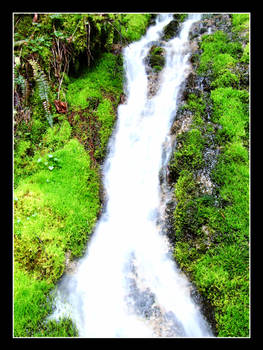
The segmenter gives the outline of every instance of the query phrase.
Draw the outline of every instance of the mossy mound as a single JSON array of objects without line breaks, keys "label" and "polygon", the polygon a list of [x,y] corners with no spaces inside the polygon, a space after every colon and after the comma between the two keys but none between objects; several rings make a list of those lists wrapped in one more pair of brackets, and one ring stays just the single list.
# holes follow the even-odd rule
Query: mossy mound
[{"label": "mossy mound", "polygon": [[162,37],[163,40],[167,41],[171,39],[177,35],[180,29],[180,24],[186,19],[187,15],[182,13],[180,14],[178,13],[173,15],[173,19],[164,29]]},{"label": "mossy mound", "polygon": [[[23,324],[30,323],[34,315],[28,311],[27,301],[21,299],[26,293],[33,308],[38,310],[36,317],[37,321],[41,315],[45,315],[49,308],[47,302],[39,304],[35,298],[36,293],[44,300],[42,289],[44,285],[45,295],[54,285],[64,272],[65,264],[65,253],[69,251],[71,258],[81,256],[86,246],[87,240],[93,229],[100,208],[99,193],[99,176],[96,170],[92,169],[90,160],[82,145],[75,139],[71,139],[60,149],[54,152],[46,154],[37,160],[37,171],[19,184],[14,193],[14,260],[16,264],[15,277],[15,305],[19,305],[19,318],[15,306],[15,335],[20,336],[26,336]],[[30,293],[23,281],[30,284],[29,279],[33,284],[34,288]]]},{"label": "mossy mound", "polygon": [[162,47],[154,45],[151,49],[148,55],[149,57],[149,66],[154,70],[152,71],[157,72],[161,71],[165,63],[164,49]]}]

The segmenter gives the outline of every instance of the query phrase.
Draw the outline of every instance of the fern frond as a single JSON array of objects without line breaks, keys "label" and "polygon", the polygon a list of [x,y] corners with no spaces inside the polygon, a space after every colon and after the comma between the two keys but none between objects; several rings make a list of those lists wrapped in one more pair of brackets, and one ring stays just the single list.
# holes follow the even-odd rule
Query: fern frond
[{"label": "fern frond", "polygon": [[39,94],[42,100],[48,100],[48,98],[49,88],[48,83],[45,76],[41,71],[37,79],[37,81],[39,89]]},{"label": "fern frond", "polygon": [[43,102],[43,106],[45,111],[46,117],[48,121],[50,126],[53,127],[53,117],[51,113],[50,112],[50,104],[48,94],[49,96],[49,87],[47,79],[44,72],[41,69],[39,63],[32,59],[30,59],[29,62],[31,65],[33,70],[33,74],[37,84],[40,98]]}]

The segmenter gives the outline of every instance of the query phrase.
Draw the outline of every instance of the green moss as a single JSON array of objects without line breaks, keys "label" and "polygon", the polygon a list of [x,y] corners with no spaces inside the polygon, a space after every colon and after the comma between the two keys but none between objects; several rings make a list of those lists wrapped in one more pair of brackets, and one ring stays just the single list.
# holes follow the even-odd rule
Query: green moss
[{"label": "green moss", "polygon": [[99,207],[99,181],[97,172],[90,168],[91,162],[82,145],[76,139],[72,139],[64,147],[53,154],[53,158],[58,158],[58,166],[54,166],[51,172],[48,163],[47,168],[35,175],[34,179],[41,187],[45,193],[47,203],[55,214],[62,217],[65,226],[63,231],[65,232],[67,239],[67,247],[71,250],[73,255],[80,255],[86,243],[88,233],[90,233],[95,222]]},{"label": "green moss", "polygon": [[114,125],[115,118],[115,114],[122,90],[122,82],[123,74],[122,61],[119,56],[116,56],[110,53],[104,53],[95,67],[88,69],[77,79],[72,79],[72,81],[68,86],[67,98],[69,102],[69,106],[73,110],[74,118],[71,122],[73,129],[73,135],[76,135],[83,143],[88,151],[93,161],[102,161],[106,153],[106,147]]},{"label": "green moss", "polygon": [[251,44],[247,43],[244,49],[243,54],[241,58],[241,62],[248,64],[250,63],[250,45]]},{"label": "green moss", "polygon": [[249,167],[247,150],[243,147],[241,143],[234,143],[226,148],[225,152],[220,155],[218,162],[213,175],[215,181],[221,185],[219,193],[221,198],[225,204],[224,213],[225,223],[228,229],[228,233],[233,241],[235,241],[241,238],[246,241],[249,236],[249,229],[248,231],[249,223]]},{"label": "green moss", "polygon": [[99,132],[100,138],[100,145],[97,149],[95,153],[95,157],[99,159],[104,157],[106,152],[107,143],[112,131],[115,119],[115,115],[113,109],[111,101],[107,99],[104,99],[99,105],[96,111],[96,114],[100,123],[100,128]]},{"label": "green moss", "polygon": [[[211,90],[203,100],[193,94],[189,95],[184,108],[192,114],[192,127],[185,134],[179,135],[177,148],[174,156],[177,173],[177,182],[175,186],[175,193],[177,201],[174,217],[176,240],[174,251],[175,258],[178,263],[191,277],[200,292],[214,308],[217,332],[219,337],[249,337],[249,156],[248,152],[249,136],[249,98],[248,91],[240,89],[241,76],[236,67],[241,63],[244,67],[249,61],[249,45],[244,51],[240,44],[247,40],[247,24],[248,16],[237,16],[233,15],[233,31],[237,34],[232,36],[232,42],[229,35],[220,31],[202,37],[202,53],[198,70],[198,74],[209,77]],[[201,151],[197,145],[198,137],[191,137],[191,132],[195,129],[199,131],[199,137],[205,145],[209,144],[210,132],[214,133],[213,144],[220,152],[211,176],[215,188],[211,195],[204,195],[198,188],[195,175],[196,161],[200,159]],[[205,123],[206,113],[205,103],[212,104],[211,122],[218,127],[207,128]],[[190,154],[195,157],[189,159]]]},{"label": "green moss", "polygon": [[204,144],[201,131],[198,129],[194,128],[186,132],[184,132],[177,136],[177,150],[174,155],[174,159],[171,165],[173,172],[178,173],[183,169],[194,170],[200,169],[203,165],[203,158],[202,153],[203,155]]},{"label": "green moss", "polygon": [[50,291],[54,286],[45,280],[40,280],[31,274],[25,271],[15,262],[14,269],[14,337],[68,337],[77,336],[77,331],[71,320],[65,319],[58,321],[46,321],[46,318],[50,313],[52,309],[51,300],[48,296]]},{"label": "green moss", "polygon": [[72,82],[68,85],[67,98],[70,107],[75,108],[86,108],[90,106],[96,100],[98,105],[102,100],[104,93],[112,93],[117,100],[122,90],[122,67],[120,64],[118,57],[110,53],[105,53],[98,62],[98,64],[94,67],[85,71],[82,76],[76,79],[72,79]]},{"label": "green moss", "polygon": [[72,320],[67,318],[64,318],[58,321],[52,320],[50,320],[45,322],[45,323],[41,325],[41,327],[39,331],[35,333],[34,337],[68,337],[76,337],[78,336],[78,332],[75,325],[73,324]]},{"label": "green moss", "polygon": [[219,75],[217,79],[216,79],[211,83],[211,87],[215,88],[226,87],[232,87],[237,88],[240,80],[238,76],[230,71],[231,70],[225,69],[227,70],[222,70],[220,75]]},{"label": "green moss", "polygon": [[245,136],[245,128],[249,117],[247,107],[248,93],[245,91],[234,89],[231,87],[224,88],[220,88],[216,89],[211,92],[211,98],[214,104],[215,108],[213,115],[213,120],[220,123],[222,125],[221,134],[225,134],[228,138],[232,139],[236,139]]},{"label": "green moss", "polygon": [[197,208],[196,204],[193,199],[194,199],[198,192],[198,187],[195,182],[195,178],[192,172],[188,169],[184,169],[180,171],[180,175],[176,183],[175,190],[175,195],[177,202],[176,208],[174,214],[174,223],[176,238],[178,240],[183,239],[184,234],[192,235],[196,235],[197,228],[199,224],[195,219],[197,212]]},{"label": "green moss", "polygon": [[250,19],[250,15],[245,13],[234,13],[236,14],[232,14],[232,19],[233,31],[236,32],[241,33],[247,33],[246,36],[248,38],[249,23]]},{"label": "green moss", "polygon": [[33,119],[32,121],[32,125],[30,134],[30,138],[31,142],[35,145],[40,143],[43,135],[45,133],[46,129],[45,124],[44,126],[40,119]]},{"label": "green moss", "polygon": [[237,42],[231,42],[226,33],[221,31],[217,31],[212,35],[205,35],[202,37],[201,48],[203,51],[202,56],[201,54],[200,64],[198,68],[198,73],[203,74],[207,73],[212,70],[213,74],[213,79],[219,76],[219,74],[227,68],[232,68],[236,65],[236,60],[242,52],[242,47],[241,43]]},{"label": "green moss", "polygon": [[[42,320],[48,309],[42,310],[42,304],[32,302],[35,310],[27,309],[26,303],[31,302],[22,296],[25,294],[34,297],[33,285],[37,290],[43,285],[49,290],[61,276],[65,267],[65,253],[70,251],[71,257],[80,256],[85,249],[88,237],[91,233],[95,223],[100,206],[99,195],[99,177],[97,171],[90,168],[91,162],[82,145],[75,139],[71,139],[61,148],[52,153],[46,153],[36,161],[37,171],[32,175],[21,182],[15,191],[14,210],[14,261],[20,266],[15,272],[15,279],[17,279],[17,287],[20,291],[20,280],[24,275],[25,282],[23,292],[15,294],[16,303],[15,312],[18,320],[15,324],[15,335],[26,337],[30,314],[34,318],[34,312],[39,314],[37,320]],[[28,335],[39,329],[35,320]],[[39,291],[39,298],[45,299],[43,292]],[[42,329],[46,335],[49,328]],[[25,313],[22,318],[19,308]],[[57,329],[66,328],[58,325]],[[67,135],[66,131],[60,134]],[[52,335],[55,330],[52,327]]]},{"label": "green moss", "polygon": [[196,282],[201,290],[211,301],[215,307],[216,313],[216,319],[219,331],[218,337],[239,337],[248,336],[249,314],[248,310],[249,306],[249,283],[247,275],[248,269],[248,251],[246,246],[241,244],[237,245],[232,245],[225,244],[210,250],[206,255],[202,257],[194,267],[194,273]]},{"label": "green moss", "polygon": [[161,71],[165,63],[165,58],[163,54],[164,54],[163,48],[154,45],[151,49],[149,53],[149,64],[154,70],[155,71]]},{"label": "green moss", "polygon": [[32,145],[30,141],[28,140],[24,140],[22,139],[17,145],[15,148],[14,161],[14,186],[16,187],[21,179],[25,178],[27,176],[31,175],[36,169],[36,165],[31,162],[30,161],[32,154]]},{"label": "green moss", "polygon": [[191,247],[189,243],[190,242],[178,241],[175,246],[174,249],[174,257],[175,257],[177,262],[182,270],[186,270],[189,265],[188,264],[189,257],[191,256]]},{"label": "green moss", "polygon": [[192,172],[186,169],[185,169],[180,172],[180,177],[177,181],[175,189],[175,194],[178,201],[178,202],[187,199],[191,198],[195,193],[196,185],[195,187],[194,176]]},{"label": "green moss", "polygon": [[[34,273],[37,278],[45,278],[48,283],[53,281],[60,277],[63,271],[64,258],[63,249],[65,249],[65,242],[59,235],[59,226],[58,222],[59,218],[52,214],[48,208],[44,204],[42,193],[37,186],[24,185],[20,185],[15,195],[17,199],[15,205],[14,228],[14,241],[15,243],[14,258],[24,270]],[[53,247],[55,237],[58,245],[54,251]]]},{"label": "green moss", "polygon": [[151,16],[150,14],[134,14],[128,13],[122,15],[121,22],[122,23],[121,30],[122,36],[131,42],[134,41],[139,40],[144,33],[145,35],[145,32]]},{"label": "green moss", "polygon": [[219,54],[214,58],[213,63],[212,70],[213,68],[214,75],[218,77],[219,75],[227,69],[231,69],[231,68],[235,67],[236,63],[236,59],[234,59],[232,55],[228,53],[223,53],[225,54]]},{"label": "green moss", "polygon": [[200,115],[201,115],[204,113],[206,105],[202,97],[199,97],[192,93],[193,94],[189,94],[187,101],[186,108],[190,109],[193,113]]},{"label": "green moss", "polygon": [[177,31],[178,33],[179,24],[185,20],[188,15],[189,14],[183,14],[175,13],[177,14],[173,14],[173,20],[167,25],[166,26],[163,31],[163,36],[162,36],[165,41],[167,41],[171,39],[176,36]]},{"label": "green moss", "polygon": [[82,109],[88,107],[89,105],[90,100],[97,99],[99,102],[102,98],[102,96],[100,92],[96,87],[96,83],[89,81],[88,81],[86,85],[84,81],[80,81],[80,79],[76,79],[75,81],[76,82],[69,85],[68,92],[67,96],[68,96],[67,100],[68,100],[70,106],[74,106],[82,108]]},{"label": "green moss", "polygon": [[30,137],[27,139],[22,139],[18,141],[15,148],[14,161],[14,183],[15,187],[28,176],[32,175],[39,169],[39,165],[38,160],[51,150],[57,149],[63,146],[65,142],[69,140],[71,133],[71,127],[69,123],[65,120],[61,124],[57,124],[52,128],[48,128],[45,134],[43,136],[43,129],[46,129],[45,125],[38,119],[33,120],[32,127],[32,133],[30,133]]},{"label": "green moss", "polygon": [[61,124],[56,124],[53,128],[49,128],[43,138],[43,146],[53,150],[57,149],[61,147],[69,140],[71,135],[72,129],[68,121],[64,120]]},{"label": "green moss", "polygon": [[31,277],[29,274],[19,268],[17,264],[15,264],[14,269],[14,337],[25,337],[32,336],[39,327],[43,318],[46,317],[51,310],[51,306],[47,303],[47,294],[51,286],[44,280],[41,281]]},{"label": "green moss", "polygon": [[[249,330],[247,326],[250,322],[249,317],[249,313],[243,310],[249,308],[249,301],[248,297],[249,289],[243,287],[240,283],[231,287],[234,288],[243,289],[243,293],[238,295],[230,301],[228,301],[227,306],[225,306],[218,312],[217,321],[220,326],[220,331],[219,329],[218,337],[245,337],[243,336],[249,337]],[[231,322],[228,321],[231,320]]]},{"label": "green moss", "polygon": [[65,251],[70,250],[72,255],[79,256],[84,249],[87,239],[87,235],[91,233],[99,208],[99,184],[97,172],[89,168],[90,162],[83,148],[77,140],[71,140],[65,147],[51,154],[45,156],[39,163],[40,170],[33,175],[18,187],[15,193],[17,200],[15,204],[15,230],[16,248],[14,254],[15,258],[26,270],[36,272],[40,278],[44,277],[49,281],[54,281],[60,277],[64,269]]}]

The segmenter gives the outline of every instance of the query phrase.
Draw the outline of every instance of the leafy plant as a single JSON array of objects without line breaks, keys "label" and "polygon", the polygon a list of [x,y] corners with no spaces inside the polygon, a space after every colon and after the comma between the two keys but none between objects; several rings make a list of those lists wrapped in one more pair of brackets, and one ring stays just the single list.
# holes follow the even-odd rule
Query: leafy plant
[{"label": "leafy plant", "polygon": [[29,61],[33,69],[33,74],[37,84],[39,92],[39,95],[42,101],[47,119],[50,126],[53,127],[53,117],[51,113],[50,112],[49,91],[49,87],[45,73],[41,70],[40,66],[35,60],[31,59]]}]

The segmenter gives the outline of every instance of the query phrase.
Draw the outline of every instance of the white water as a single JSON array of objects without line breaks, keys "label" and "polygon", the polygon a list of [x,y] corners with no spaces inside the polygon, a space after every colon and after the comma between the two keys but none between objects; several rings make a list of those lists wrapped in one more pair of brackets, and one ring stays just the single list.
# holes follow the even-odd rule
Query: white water
[{"label": "white water", "polygon": [[190,68],[188,60],[189,56],[188,35],[191,25],[202,17],[198,14],[192,15],[184,22],[179,36],[164,44],[166,63],[161,73],[160,87],[156,95],[147,99],[147,77],[145,68],[145,59],[150,49],[161,37],[163,29],[172,19],[172,15],[162,14],[157,16],[156,24],[148,28],[146,35],[139,41],[131,44],[125,48],[123,53],[126,73],[126,88],[127,102],[118,108],[118,118],[116,128],[109,145],[109,154],[104,166],[104,185],[107,196],[107,201],[104,212],[88,245],[86,254],[81,260],[77,269],[72,276],[66,276],[57,291],[56,306],[53,318],[68,314],[77,325],[80,337],[107,338],[122,337],[158,337],[162,336],[183,337],[202,337],[213,336],[198,307],[190,297],[190,285],[168,253],[169,247],[158,222],[162,219],[161,208],[161,193],[159,177],[160,170],[168,159],[171,152],[171,142],[169,138],[169,131],[175,115],[181,85],[188,75]]}]

